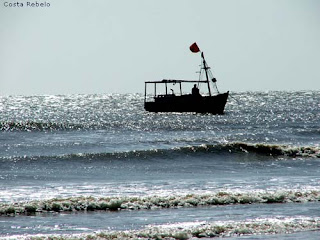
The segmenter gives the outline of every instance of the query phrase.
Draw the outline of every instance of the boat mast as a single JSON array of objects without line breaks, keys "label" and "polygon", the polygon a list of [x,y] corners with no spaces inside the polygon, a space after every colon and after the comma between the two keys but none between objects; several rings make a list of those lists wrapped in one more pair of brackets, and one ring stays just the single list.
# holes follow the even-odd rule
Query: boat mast
[{"label": "boat mast", "polygon": [[201,51],[201,56],[203,60],[203,68],[205,71],[206,77],[208,88],[209,96],[211,96],[210,81],[209,83],[208,71],[207,73],[208,69],[210,69],[207,65],[204,57],[204,53],[202,52]]}]

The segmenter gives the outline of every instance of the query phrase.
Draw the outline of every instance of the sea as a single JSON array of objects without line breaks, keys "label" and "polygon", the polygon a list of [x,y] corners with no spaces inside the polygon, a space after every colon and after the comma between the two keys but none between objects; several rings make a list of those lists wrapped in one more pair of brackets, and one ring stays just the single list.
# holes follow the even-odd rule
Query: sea
[{"label": "sea", "polygon": [[151,113],[144,110],[144,94],[86,94],[64,95],[0,96],[0,239],[189,239],[222,237],[226,239],[320,239],[320,91],[269,91],[265,92],[231,92],[223,115],[187,113]]}]

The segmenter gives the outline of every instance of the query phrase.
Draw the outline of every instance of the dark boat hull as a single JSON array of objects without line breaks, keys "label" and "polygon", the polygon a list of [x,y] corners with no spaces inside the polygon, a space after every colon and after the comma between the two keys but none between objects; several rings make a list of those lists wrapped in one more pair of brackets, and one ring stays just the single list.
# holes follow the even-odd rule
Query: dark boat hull
[{"label": "dark boat hull", "polygon": [[153,112],[190,112],[203,113],[222,114],[224,113],[224,109],[228,98],[229,92],[224,93],[213,96],[202,96],[184,95],[180,96],[170,95],[156,96],[154,102],[145,102],[144,107],[146,111]]}]

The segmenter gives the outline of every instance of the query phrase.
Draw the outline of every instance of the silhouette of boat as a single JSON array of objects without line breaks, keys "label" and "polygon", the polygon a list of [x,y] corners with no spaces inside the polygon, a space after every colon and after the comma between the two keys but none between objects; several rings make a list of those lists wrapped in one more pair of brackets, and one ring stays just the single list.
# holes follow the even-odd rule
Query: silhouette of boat
[{"label": "silhouette of boat", "polygon": [[[210,69],[204,57],[204,53],[201,51],[202,62],[199,74],[199,80],[180,80],[164,79],[160,81],[145,81],[145,88],[144,107],[146,111],[153,112],[191,112],[202,113],[223,114],[226,103],[229,95],[229,91],[224,93],[219,93],[216,83],[216,78],[214,78]],[[182,84],[194,84],[191,93],[185,94],[182,90]],[[205,84],[208,92],[200,94],[199,89],[200,84]],[[190,46],[190,50],[193,52],[200,52],[198,47],[195,43]],[[154,85],[154,94],[149,95],[147,91],[149,85]],[[168,87],[174,87],[172,86],[178,87],[178,94],[175,94],[174,90],[170,88],[171,92],[168,93]],[[159,85],[164,86],[164,94],[158,94]],[[214,92],[213,94],[210,85],[213,85]],[[202,75],[205,75],[205,79],[201,81]]]}]

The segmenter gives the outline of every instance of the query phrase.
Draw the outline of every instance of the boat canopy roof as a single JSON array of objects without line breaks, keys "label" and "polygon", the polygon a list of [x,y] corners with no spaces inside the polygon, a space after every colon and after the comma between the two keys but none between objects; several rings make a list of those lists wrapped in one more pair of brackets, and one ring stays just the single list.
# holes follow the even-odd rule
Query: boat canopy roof
[{"label": "boat canopy roof", "polygon": [[184,82],[189,83],[205,83],[208,81],[190,80],[180,80],[168,79],[164,79],[160,81],[147,81],[144,83],[186,83]]}]

